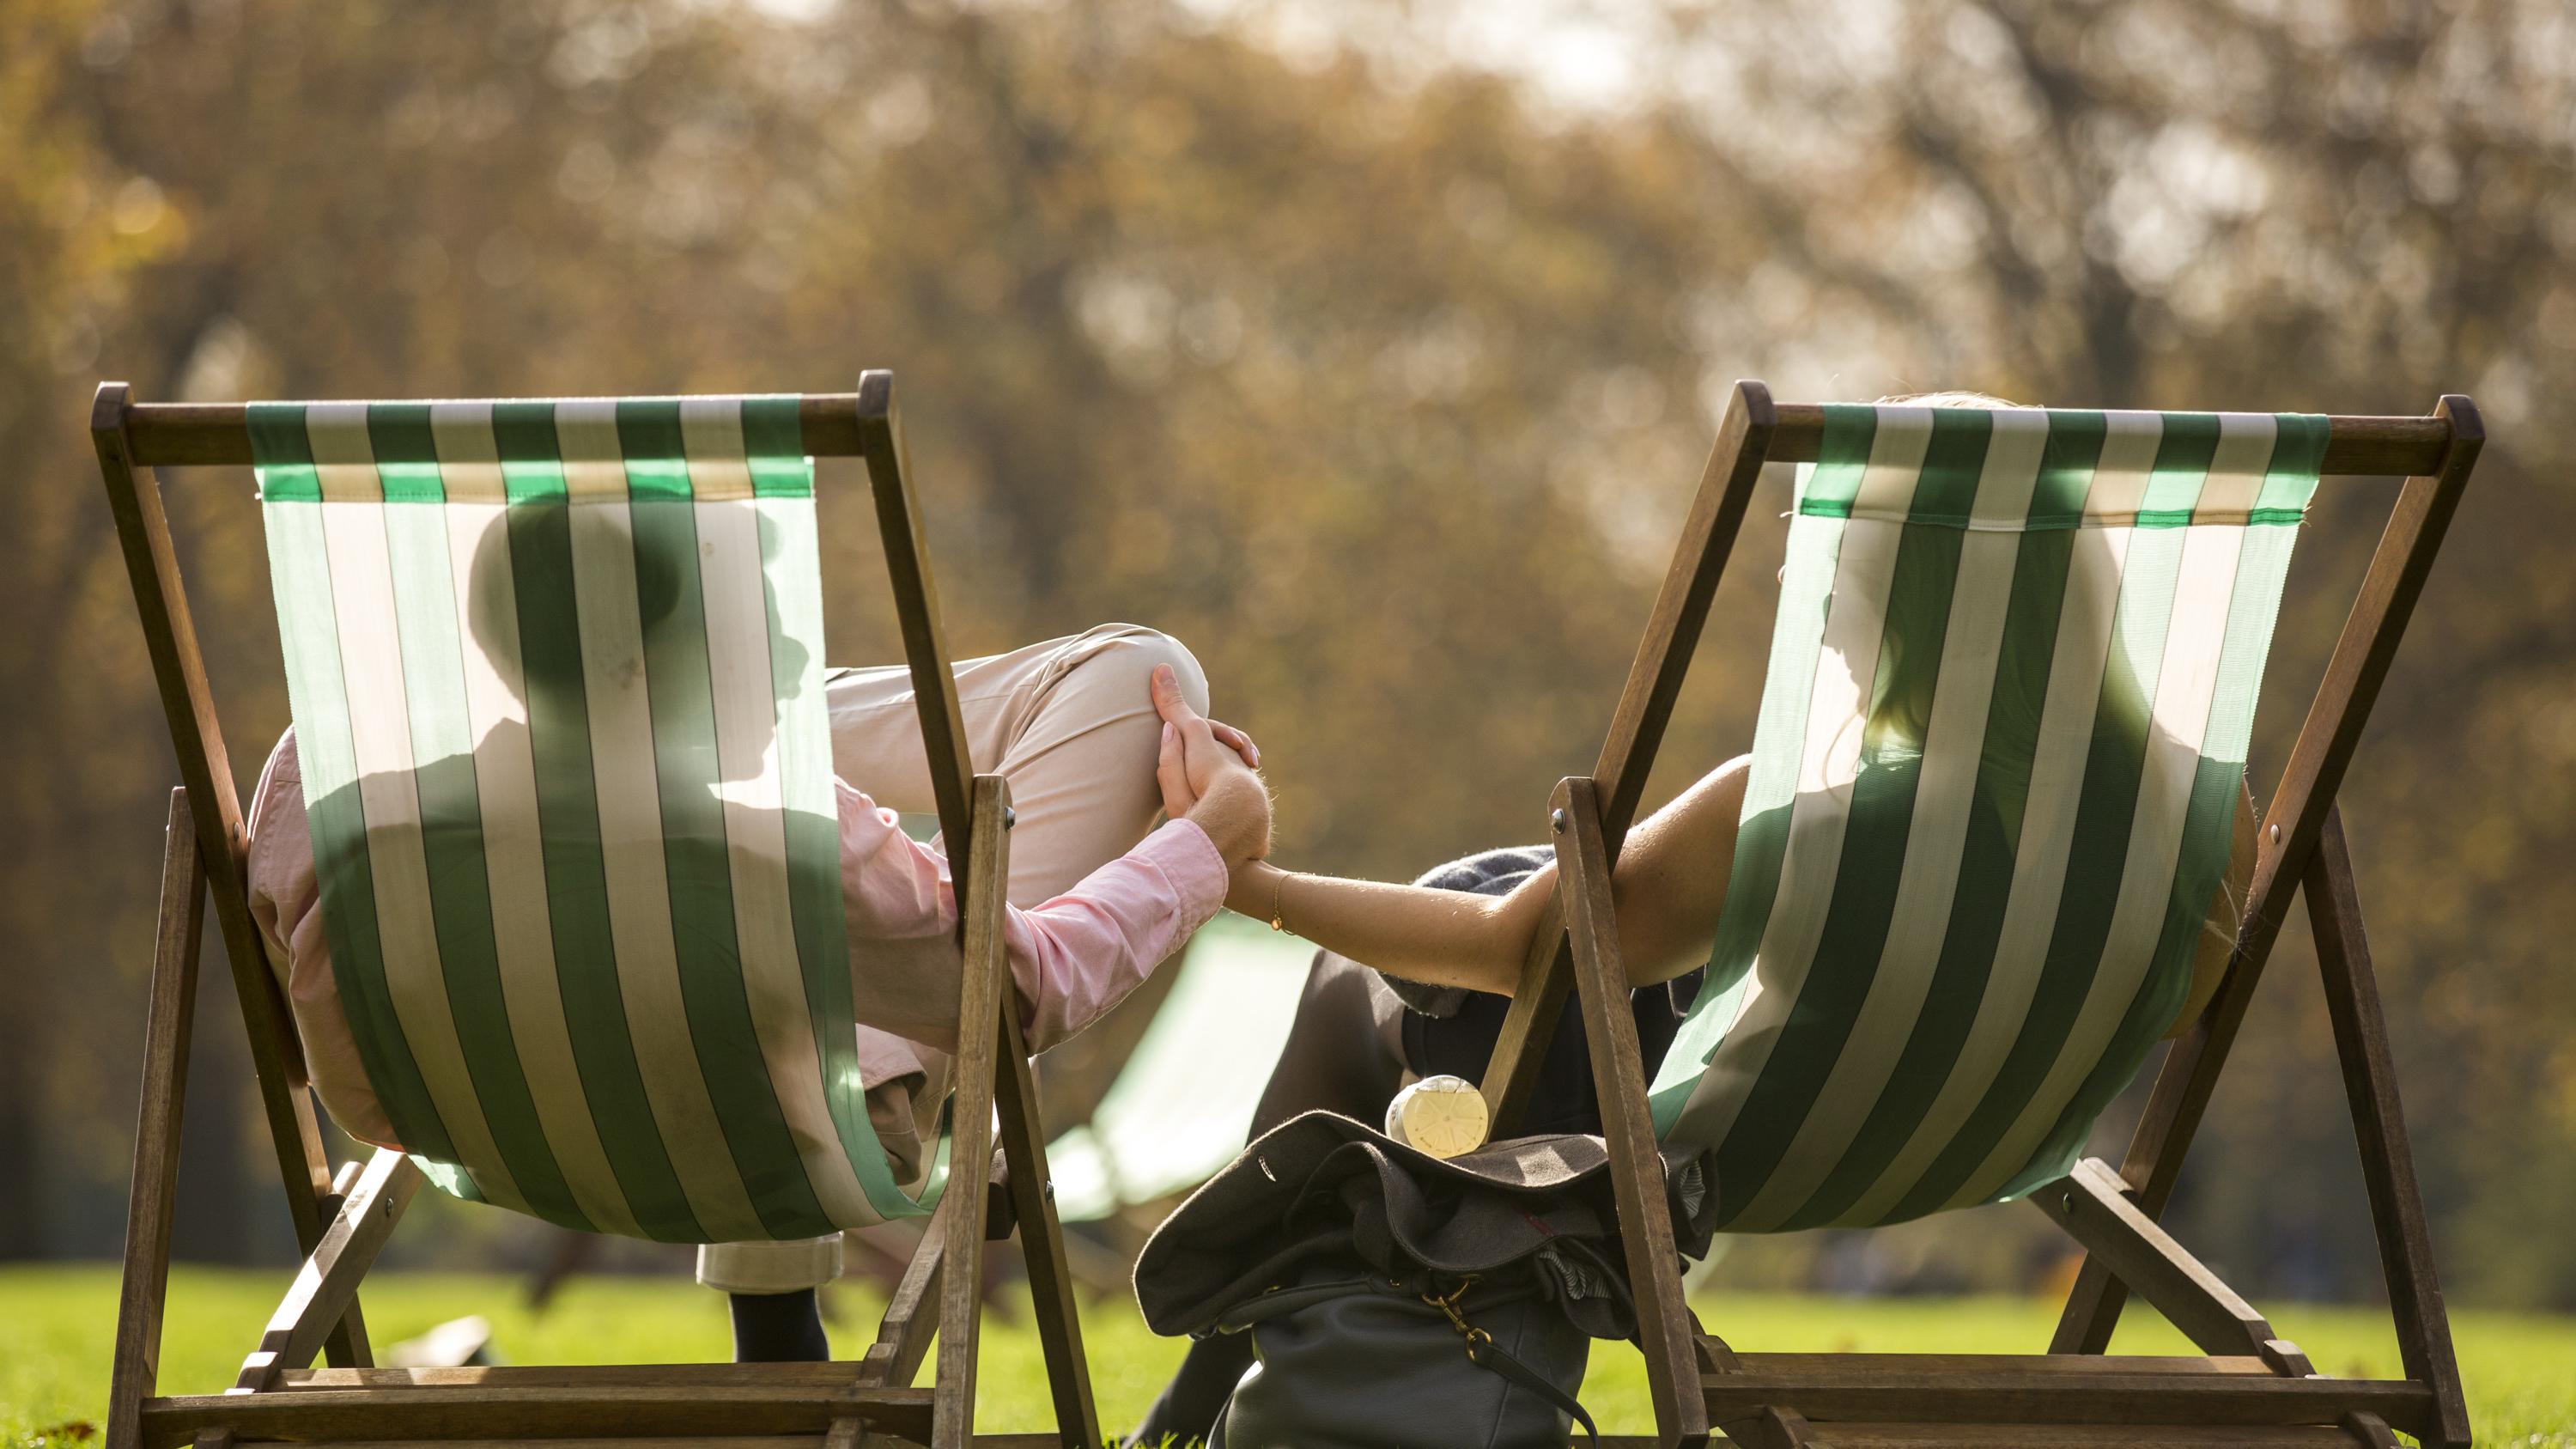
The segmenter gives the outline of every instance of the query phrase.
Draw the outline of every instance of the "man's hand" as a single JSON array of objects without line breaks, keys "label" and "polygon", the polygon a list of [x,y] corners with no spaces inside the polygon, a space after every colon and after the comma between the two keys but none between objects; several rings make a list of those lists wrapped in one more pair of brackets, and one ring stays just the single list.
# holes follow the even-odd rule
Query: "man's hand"
[{"label": "man's hand", "polygon": [[1174,819],[1189,819],[1201,825],[1231,868],[1268,854],[1271,817],[1268,790],[1256,770],[1258,750],[1243,732],[1200,716],[1182,696],[1175,676],[1167,666],[1153,672],[1151,687],[1155,706],[1165,723],[1157,774],[1167,813]]}]

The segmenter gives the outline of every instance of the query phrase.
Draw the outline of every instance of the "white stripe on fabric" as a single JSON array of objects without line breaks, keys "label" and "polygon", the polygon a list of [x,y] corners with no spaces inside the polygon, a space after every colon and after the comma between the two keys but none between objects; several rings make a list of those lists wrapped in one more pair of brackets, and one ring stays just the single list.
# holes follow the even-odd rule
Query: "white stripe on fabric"
[{"label": "white stripe on fabric", "polygon": [[[2076,530],[2026,799],[2020,812],[2001,811],[2008,828],[2018,829],[2014,869],[2003,923],[1973,1024],[1931,1105],[1877,1181],[1841,1216],[1844,1222],[1876,1222],[1890,1212],[1934,1163],[1987,1091],[2019,1032],[2038,984],[2064,883],[2067,858],[2133,528]],[[2108,485],[2133,517],[2162,429],[2158,414],[2113,414],[2086,502]]]},{"label": "white stripe on fabric", "polygon": [[1972,1173],[1951,1206],[1985,1202],[2020,1171],[2081,1085],[2098,1065],[2152,960],[2172,892],[2183,832],[2222,654],[2244,529],[2226,526],[2165,531],[2183,534],[2172,616],[2165,629],[2140,784],[2116,906],[2090,991],[2044,1079],[1979,1170]]},{"label": "white stripe on fabric", "polygon": [[679,399],[679,414],[693,497],[699,503],[747,500],[756,496],[742,425],[743,398],[736,396],[686,397]]},{"label": "white stripe on fabric", "polygon": [[2155,412],[2114,411],[2104,413],[2106,432],[2083,510],[2087,522],[2113,527],[2131,526],[2152,482],[2154,466],[2162,442],[2163,416]]},{"label": "white stripe on fabric", "polygon": [[[2022,537],[2018,532],[1971,531],[1963,540],[1906,851],[1879,966],[1848,1038],[1793,1140],[1753,1200],[1730,1219],[1730,1231],[1768,1231],[1802,1207],[1835,1166],[1880,1096],[1920,1013],[1946,934],[1979,772],[1993,685]],[[1990,518],[2025,518],[2045,446],[2048,424],[2044,411],[1997,412],[1977,490],[1976,514]]]},{"label": "white stripe on fabric", "polygon": [[[1972,509],[1972,518],[1979,523],[2018,532],[2023,531],[2051,430],[2048,412],[2040,409],[2004,409],[1991,412],[1991,431]],[[2000,623],[1994,632],[2000,637]]]},{"label": "white stripe on fabric", "polygon": [[406,1040],[463,1167],[484,1199],[527,1211],[490,1131],[464,1058],[437,944],[419,802],[385,506],[369,438],[365,403],[315,404],[306,411],[307,438],[315,461],[338,629],[338,640],[387,986]]},{"label": "white stripe on fabric", "polygon": [[2247,520],[2264,484],[2277,441],[2278,419],[2273,414],[2220,414],[2220,436],[2192,514],[2194,525],[2243,524]]},{"label": "white stripe on fabric", "polygon": [[[818,651],[824,636],[820,589],[820,565],[814,500],[810,497],[764,496],[755,501],[762,525],[763,565],[779,635],[797,644],[804,662],[796,680],[773,680],[779,698],[781,762],[786,809],[824,816],[837,824],[838,808],[823,681],[824,663]],[[802,698],[810,707],[789,704]]]},{"label": "white stripe on fabric", "polygon": [[[1846,520],[1837,516],[1796,513],[1790,517],[1781,593],[1756,729],[1757,742],[1779,736],[1802,735],[1803,714],[1820,656],[1834,569]],[[1737,1017],[1755,976],[1747,962],[1745,971],[1693,1006],[1665,1057],[1651,1087],[1659,1136],[1672,1135],[1712,1055]],[[1795,751],[1756,749],[1737,826],[1793,807],[1800,764]],[[1800,497],[1807,492],[1814,465],[1800,464],[1797,487]],[[1759,903],[1766,916],[1777,896],[1777,862],[1772,891]],[[1736,870],[1748,869],[1739,857]]]},{"label": "white stripe on fabric", "polygon": [[1934,410],[1927,407],[1886,407],[1878,410],[1869,459],[1851,502],[1852,515],[1905,519],[1909,514],[1920,482],[1923,465],[1934,430]]},{"label": "white stripe on fabric", "polygon": [[[823,680],[822,642],[824,634],[815,502],[810,495],[757,497],[764,581],[779,637],[791,644],[800,663],[794,680],[773,678],[779,713],[778,745],[785,810],[819,817],[838,839],[838,802]],[[850,1163],[880,1218],[920,1216],[923,1210],[896,1185],[882,1151],[869,1160]],[[845,1087],[854,1096],[864,1089],[855,1055],[845,1060],[846,1081],[825,1083],[826,1094]],[[822,963],[825,970],[850,969],[845,960]]]},{"label": "white stripe on fabric", "polygon": [[611,931],[631,1036],[645,1090],[669,1157],[699,1225],[717,1241],[751,1240],[769,1236],[750,1202],[704,1080],[681,987],[670,903],[628,492],[613,400],[558,404],[555,418],[568,494],[574,582]]},{"label": "white stripe on fabric", "polygon": [[[506,493],[487,402],[434,404],[430,414],[443,488],[458,629],[499,974],[517,1053],[546,1140],[583,1216],[604,1231],[643,1237],[605,1151],[573,1053],[554,953],[530,730],[520,663],[514,576],[508,560]],[[496,554],[476,568],[487,548]]]},{"label": "white stripe on fabric", "polygon": [[[1812,682],[1797,785],[1775,898],[1738,1012],[1676,1124],[1674,1134],[1689,1142],[1723,1143],[1759,1077],[1801,992],[1825,924],[1861,758],[1867,704],[1879,663],[1887,600],[1904,530],[1899,524],[1855,517],[1845,524],[1819,661]],[[1883,410],[1858,495],[1890,508],[1899,489],[1917,484],[1931,433],[1930,409]]]},{"label": "white stripe on fabric", "polygon": [[738,400],[722,410],[684,402],[682,424],[695,507],[719,774],[742,975],[752,1021],[778,1104],[826,1217],[847,1229],[881,1220],[860,1186],[821,1091],[822,1073],[794,929],[787,866],[776,694],[772,684],[768,606],[761,565],[759,521],[744,451]]}]

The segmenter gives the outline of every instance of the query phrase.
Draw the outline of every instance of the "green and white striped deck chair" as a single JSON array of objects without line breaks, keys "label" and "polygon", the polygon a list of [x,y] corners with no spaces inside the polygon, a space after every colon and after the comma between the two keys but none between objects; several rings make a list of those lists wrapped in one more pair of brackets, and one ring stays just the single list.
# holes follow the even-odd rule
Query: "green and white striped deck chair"
[{"label": "green and white striped deck chair", "polygon": [[[2318,932],[2348,1034],[2357,1101],[2385,1102],[2363,1134],[2393,1277],[2417,1282],[2407,1381],[2368,1385],[2317,1378],[2300,1352],[2153,1223],[2294,882],[2341,857],[2332,793],[2478,443],[2465,398],[2424,419],[1899,406],[1774,407],[1758,384],[1742,384],[1595,777],[1565,782],[1556,803],[1565,933],[1543,932],[1514,1019],[1545,1020],[1572,969],[1586,1013],[1640,1297],[1660,1426],[1676,1439],[1719,1425],[1754,1441],[1807,1442],[1812,1420],[1920,1418],[1913,1442],[1976,1442],[2010,1419],[2102,1425],[2215,1417],[2279,1427],[2281,1444],[2384,1435],[2391,1424],[2438,1442],[2466,1442],[2456,1383],[2354,919]],[[2120,1301],[2101,1268],[2144,1295],[2214,1357],[2112,1382],[2004,1360],[1857,1360],[1803,1382],[1717,1347],[1693,1355],[1658,1156],[1697,1163],[1721,1232],[1862,1228],[2029,1195],[2092,1254],[2056,1349],[2099,1354]],[[1645,1082],[1628,1013],[1595,1008],[1624,995],[1605,882],[1760,465],[1800,463],[1751,771],[1707,981],[1653,1081]],[[2195,953],[2228,864],[2258,694],[2295,539],[2324,472],[2415,473],[2263,831],[2252,900],[2227,983],[2172,1058],[2125,1174],[2080,1157],[2095,1122],[2185,1006]],[[1499,1049],[1487,1086],[1507,1122],[1528,1056]],[[1927,1392],[1917,1405],[1847,1389],[1911,1383]],[[2312,911],[2337,893],[2319,873],[2308,876]],[[1966,1374],[1992,1391],[1952,1396]]]},{"label": "green and white striped deck chair", "polygon": [[[883,373],[855,395],[408,403],[260,403],[182,419],[127,406],[119,440],[129,453],[218,443],[255,464],[333,972],[368,1077],[409,1157],[385,1151],[346,1187],[300,1283],[243,1372],[249,1420],[142,1406],[142,1442],[163,1419],[304,1438],[295,1408],[382,1386],[354,1332],[332,1371],[298,1373],[353,1307],[356,1279],[418,1181],[569,1227],[677,1243],[803,1239],[934,1211],[898,1186],[868,1119],[859,1075],[824,676],[814,453],[868,458],[967,924],[952,1191],[868,1359],[818,1370],[724,1366],[707,1384],[777,1392],[768,1428],[636,1394],[632,1379],[597,1383],[586,1415],[566,1406],[561,1369],[535,1387],[560,1434],[827,1433],[838,1423],[951,1445],[971,1438],[975,1319],[997,1098],[1067,1443],[1098,1441],[998,931],[1008,815],[1000,777],[971,777]],[[536,1434],[505,1371],[473,1378],[491,1417],[457,1434]],[[909,1387],[934,1328],[942,1346],[936,1390]],[[184,638],[185,613],[163,609],[158,627]],[[181,730],[183,761],[208,754]],[[956,1301],[923,1302],[944,1279]]]}]

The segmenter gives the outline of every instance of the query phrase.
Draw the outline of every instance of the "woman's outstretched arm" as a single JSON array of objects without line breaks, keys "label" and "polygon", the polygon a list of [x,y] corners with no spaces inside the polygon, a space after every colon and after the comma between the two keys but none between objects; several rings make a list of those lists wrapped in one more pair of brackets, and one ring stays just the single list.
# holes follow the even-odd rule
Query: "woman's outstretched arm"
[{"label": "woman's outstretched arm", "polygon": [[[1263,858],[1267,845],[1231,870],[1227,905],[1379,970],[1411,980],[1510,995],[1557,882],[1552,863],[1502,898],[1280,870]],[[1739,757],[1714,770],[1632,830],[1613,873],[1613,899],[1623,964],[1633,987],[1684,975],[1706,959],[1726,893],[1750,757]],[[1258,756],[1237,731],[1221,735],[1183,699],[1166,671],[1156,671],[1152,692],[1166,727],[1158,771],[1168,810],[1176,816],[1197,810],[1200,795],[1215,781],[1258,782],[1248,767]]]},{"label": "woman's outstretched arm", "polygon": [[[1266,861],[1252,861],[1234,872],[1227,904],[1380,970],[1427,983],[1511,995],[1557,882],[1554,864],[1545,866],[1507,896],[1495,897],[1284,871]],[[1613,872],[1613,897],[1623,964],[1632,987],[1673,979],[1705,961],[1724,900],[1748,763],[1741,757],[1712,772],[1633,830]]]},{"label": "woman's outstretched arm", "polygon": [[1332,951],[1408,980],[1508,994],[1517,981],[1522,957],[1554,888],[1555,868],[1549,864],[1507,895],[1495,896],[1286,871],[1264,861],[1234,872],[1227,904],[1248,916],[1280,923],[1283,928]]}]

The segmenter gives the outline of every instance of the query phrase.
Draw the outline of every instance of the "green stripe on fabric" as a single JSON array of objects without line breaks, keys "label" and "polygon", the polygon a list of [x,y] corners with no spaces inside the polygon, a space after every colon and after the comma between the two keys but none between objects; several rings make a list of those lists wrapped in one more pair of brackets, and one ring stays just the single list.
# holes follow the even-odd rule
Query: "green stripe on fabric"
[{"label": "green stripe on fabric", "polygon": [[497,460],[503,464],[522,463],[540,465],[529,474],[531,482],[541,484],[549,474],[560,489],[561,445],[555,427],[555,402],[547,400],[496,401],[492,405],[492,424]]},{"label": "green stripe on fabric", "polygon": [[2171,616],[2184,535],[2175,529],[2137,532],[2128,547],[2109,656],[2094,716],[2066,870],[2039,982],[2011,1048],[1985,1093],[1934,1164],[1889,1215],[1889,1222],[1918,1216],[1941,1207],[1984,1162],[2046,1076],[2094,983],[2119,893],[2144,764],[2150,717]]},{"label": "green stripe on fabric", "polygon": [[1680,1026],[1649,1094],[1657,1134],[1668,1133],[1681,1115],[1703,1070],[1737,1018],[1778,891],[1794,807],[1807,718],[1846,520],[1829,516],[1803,515],[1791,519],[1782,587],[1735,855],[1706,977],[1691,1011]]},{"label": "green stripe on fabric", "polygon": [[546,404],[501,404],[493,412],[510,505],[507,520],[545,863],[556,966],[574,1051],[587,1099],[618,1182],[645,1234],[663,1241],[707,1241],[680,1185],[646,1095],[628,1026],[610,924],[574,586],[569,512],[560,464],[554,460],[552,408]]},{"label": "green stripe on fabric", "polygon": [[[1825,922],[1812,958],[1826,969],[1812,970],[1715,1158],[1722,1203],[1721,1224],[1755,1200],[1805,1120],[1838,1060],[1875,980],[1907,851],[1924,752],[1938,743],[1925,738],[1938,682],[1965,534],[1955,527],[1915,527],[1902,525],[1869,701],[1858,775],[1851,786],[1849,811]],[[1991,413],[1969,409],[1936,409],[1908,517],[1965,521],[1973,506],[1992,429]]]},{"label": "green stripe on fabric", "polygon": [[318,475],[313,464],[303,404],[262,402],[247,405],[245,426],[251,443],[260,497],[266,502],[320,502],[321,496]]},{"label": "green stripe on fabric", "polygon": [[436,449],[428,404],[382,403],[370,405],[366,418],[369,443],[386,503],[445,503],[446,493],[437,465]]},{"label": "green stripe on fabric", "polygon": [[2250,514],[2251,523],[2301,523],[2319,481],[2323,457],[2331,435],[2330,419],[2322,415],[2278,414],[2275,448],[2264,481]]},{"label": "green stripe on fabric", "polygon": [[[898,1188],[866,1114],[865,1086],[857,1065],[849,950],[841,887],[838,807],[822,684],[823,637],[818,543],[809,481],[804,497],[774,493],[755,499],[765,597],[772,620],[772,680],[777,700],[785,850],[791,918],[826,1103],[845,1154],[868,1200],[882,1218],[917,1216],[924,1210]],[[744,414],[749,434],[755,409],[747,399]],[[810,468],[800,456],[794,465],[810,479]]]},{"label": "green stripe on fabric", "polygon": [[[383,509],[415,763],[414,773],[437,954],[466,1069],[496,1148],[530,1212],[558,1225],[591,1231],[546,1140],[519,1056],[502,987],[470,725],[445,518],[438,510],[409,507]],[[412,420],[379,407],[370,414],[370,433],[403,428]],[[428,411],[420,408],[417,435],[391,437],[396,452],[428,442]],[[379,474],[424,465],[378,462]],[[433,463],[427,489],[444,497]]]},{"label": "green stripe on fabric", "polygon": [[[830,1229],[766,1072],[743,981],[723,802],[694,510],[684,460],[673,461],[678,483],[639,486],[638,477],[659,473],[666,461],[636,456],[665,442],[676,452],[680,425],[674,404],[620,404],[618,423],[626,465],[669,903],[679,982],[698,1065],[739,1177],[765,1229],[779,1238],[810,1236]],[[637,410],[635,434],[629,438],[629,408]]]},{"label": "green stripe on fabric", "polygon": [[[2252,722],[2296,535],[2295,529],[2248,530],[2242,542],[2219,669],[2193,781],[2174,880],[2152,962],[2100,1065],[2088,1076],[2033,1156],[1998,1195],[2017,1197],[2070,1170],[2100,1112],[2131,1081],[2158,1039],[2170,1028],[2190,989],[2193,959],[2231,855],[2234,812],[2241,795]],[[2278,478],[2282,451],[2296,446],[2290,466],[2307,468],[2311,490],[2323,446],[2285,437],[2275,455],[2274,478]]]},{"label": "green stripe on fabric", "polygon": [[2158,453],[2138,509],[2139,526],[2174,526],[2188,522],[2204,484],[2221,436],[2221,420],[2213,413],[2164,413]]},{"label": "green stripe on fabric", "polygon": [[747,460],[756,496],[764,498],[811,498],[813,490],[813,471],[804,445],[799,411],[801,399],[793,394],[746,397],[741,401],[741,417]]},{"label": "green stripe on fabric", "polygon": [[[2077,527],[2082,519],[2108,428],[2108,418],[2099,411],[2052,411],[2049,415],[2049,432],[2025,525],[2033,530]],[[2016,622],[2026,622],[2021,615],[2015,615]],[[2056,605],[2051,605],[2052,620]]]},{"label": "green stripe on fabric", "polygon": [[[1988,710],[1973,807],[1941,951],[1918,1019],[1882,1092],[1835,1168],[1783,1228],[1836,1224],[1886,1172],[1916,1131],[1959,1057],[1978,1013],[2005,921],[2036,743],[2048,694],[2075,542],[2071,529],[2027,532],[2019,548]],[[2100,413],[2051,413],[2049,437],[2029,508],[2032,519],[2080,517],[2106,431]]]},{"label": "green stripe on fabric", "polygon": [[686,501],[693,498],[680,419],[680,404],[677,398],[621,399],[616,408],[617,427],[630,500]]},{"label": "green stripe on fabric", "polygon": [[1798,511],[1822,517],[1847,517],[1867,470],[1876,436],[1878,413],[1874,407],[1827,404],[1820,436],[1817,461],[1799,481]]},{"label": "green stripe on fabric", "polygon": [[[333,978],[369,1083],[396,1136],[406,1149],[425,1158],[453,1161],[455,1149],[402,1028],[386,978],[370,855],[346,700],[320,503],[272,502],[264,509],[277,607],[307,813]],[[299,415],[295,450],[311,470]]]},{"label": "green stripe on fabric", "polygon": [[1932,433],[1904,523],[1910,528],[1933,526],[1963,526],[1971,520],[1993,427],[1993,414],[1985,409],[1943,408],[1931,410]]}]

